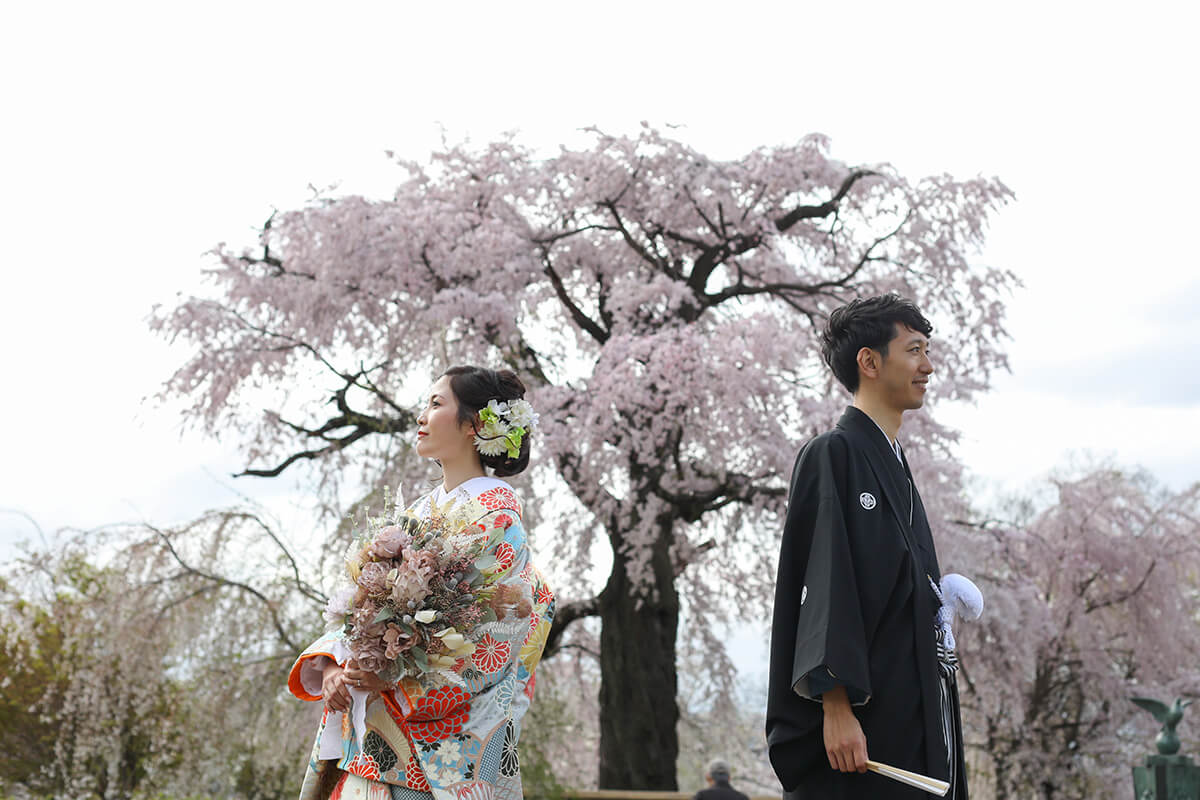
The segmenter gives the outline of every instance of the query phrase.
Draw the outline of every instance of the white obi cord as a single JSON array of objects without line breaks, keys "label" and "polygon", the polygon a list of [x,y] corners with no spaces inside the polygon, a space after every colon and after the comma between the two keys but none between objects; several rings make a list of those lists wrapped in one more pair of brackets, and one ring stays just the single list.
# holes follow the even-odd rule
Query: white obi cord
[{"label": "white obi cord", "polygon": [[[322,732],[318,752],[318,759],[340,759],[343,755],[341,732],[343,712],[330,711]],[[322,694],[323,671],[330,661],[325,655],[305,660],[301,666],[300,679],[305,691],[318,696]],[[348,687],[352,702],[350,711],[352,724],[358,747],[362,750],[366,733],[365,716],[369,691]],[[345,665],[351,655],[348,647],[340,639],[331,643],[332,660],[340,665]]]},{"label": "white obi cord", "polygon": [[948,650],[955,650],[955,643],[952,625],[956,617],[967,620],[974,620],[980,618],[983,608],[983,600],[982,593],[972,581],[957,573],[951,573],[943,576],[939,585],[930,582],[941,603],[937,616],[937,624],[944,636],[944,644]]}]

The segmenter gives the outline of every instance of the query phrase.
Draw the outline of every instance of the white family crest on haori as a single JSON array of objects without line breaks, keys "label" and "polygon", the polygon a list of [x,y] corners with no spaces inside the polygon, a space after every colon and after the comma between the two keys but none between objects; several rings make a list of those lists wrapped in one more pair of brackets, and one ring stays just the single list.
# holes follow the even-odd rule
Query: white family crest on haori
[{"label": "white family crest on haori", "polygon": [[859,497],[859,501],[862,507],[867,510],[873,509],[876,505],[877,501],[873,494],[866,492],[862,492]]}]

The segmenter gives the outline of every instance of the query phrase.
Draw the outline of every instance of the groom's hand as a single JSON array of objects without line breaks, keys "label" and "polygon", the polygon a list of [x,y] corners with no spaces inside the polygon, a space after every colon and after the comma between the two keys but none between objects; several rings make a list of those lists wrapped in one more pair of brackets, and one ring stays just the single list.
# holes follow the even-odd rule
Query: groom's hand
[{"label": "groom's hand", "polygon": [[830,765],[836,771],[866,773],[867,750],[865,737],[860,724],[851,707],[844,687],[839,686],[823,694],[822,701],[824,716],[824,742]]}]

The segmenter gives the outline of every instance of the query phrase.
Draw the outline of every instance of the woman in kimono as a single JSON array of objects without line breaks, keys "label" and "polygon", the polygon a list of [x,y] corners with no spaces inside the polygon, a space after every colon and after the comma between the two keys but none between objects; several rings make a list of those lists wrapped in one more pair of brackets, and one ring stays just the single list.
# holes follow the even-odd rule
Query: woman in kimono
[{"label": "woman in kimono", "polygon": [[511,486],[501,479],[526,469],[530,451],[530,434],[538,419],[523,398],[525,387],[513,372],[459,366],[446,371],[431,387],[428,403],[418,419],[416,453],[441,463],[443,483],[408,508],[410,512],[422,517],[452,511],[474,521],[480,537],[498,539],[489,551],[496,563],[484,571],[496,620],[480,624],[468,637],[477,644],[469,657],[458,659],[453,669],[462,681],[427,690],[413,677],[392,685],[355,664],[339,630],[328,633],[300,655],[289,676],[289,690],[301,699],[326,703],[300,796],[301,800],[521,800],[522,790],[517,749],[522,719],[532,700],[534,675],[554,613],[554,597],[531,561],[520,505]]}]

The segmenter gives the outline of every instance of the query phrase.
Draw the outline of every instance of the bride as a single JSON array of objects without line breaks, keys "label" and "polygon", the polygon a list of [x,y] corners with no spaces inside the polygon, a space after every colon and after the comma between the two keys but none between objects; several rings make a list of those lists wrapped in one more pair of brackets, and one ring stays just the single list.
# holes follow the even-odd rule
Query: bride
[{"label": "bride", "polygon": [[418,424],[416,453],[441,463],[443,483],[408,508],[410,512],[423,517],[449,509],[466,510],[484,537],[500,532],[493,550],[497,563],[490,603],[497,616],[468,633],[476,645],[473,653],[453,666],[463,683],[426,690],[412,677],[391,685],[372,672],[357,668],[339,631],[331,631],[306,649],[289,674],[289,690],[302,700],[324,701],[324,710],[300,796],[301,800],[522,800],[518,747],[522,719],[533,695],[534,675],[554,613],[554,596],[531,561],[519,502],[511,486],[500,478],[521,473],[529,463],[530,432],[538,420],[524,397],[525,387],[514,373],[471,366],[449,368],[433,385]]}]

